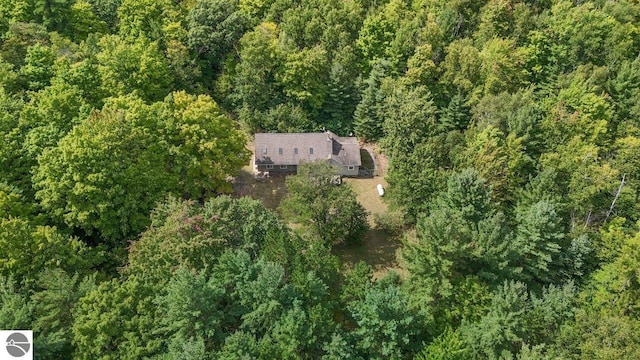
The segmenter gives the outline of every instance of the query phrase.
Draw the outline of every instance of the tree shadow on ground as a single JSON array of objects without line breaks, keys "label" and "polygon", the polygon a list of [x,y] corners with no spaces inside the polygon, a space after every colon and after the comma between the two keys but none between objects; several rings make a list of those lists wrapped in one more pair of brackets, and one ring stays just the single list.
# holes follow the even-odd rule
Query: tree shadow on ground
[{"label": "tree shadow on ground", "polygon": [[277,208],[286,195],[287,191],[284,177],[275,177],[262,179],[259,181],[254,178],[252,174],[243,169],[235,179],[233,186],[234,188],[233,197],[239,197],[248,196],[254,199],[259,200],[263,203],[266,208],[273,210]]},{"label": "tree shadow on ground", "polygon": [[347,271],[355,266],[358,262],[363,261],[369,265],[373,271],[374,278],[382,278],[388,271],[393,270],[399,273],[403,272],[399,266],[397,258],[397,252],[402,243],[396,238],[392,237],[382,230],[370,229],[365,235],[361,244],[349,245],[341,244],[334,247],[333,252],[341,260],[343,271]]}]

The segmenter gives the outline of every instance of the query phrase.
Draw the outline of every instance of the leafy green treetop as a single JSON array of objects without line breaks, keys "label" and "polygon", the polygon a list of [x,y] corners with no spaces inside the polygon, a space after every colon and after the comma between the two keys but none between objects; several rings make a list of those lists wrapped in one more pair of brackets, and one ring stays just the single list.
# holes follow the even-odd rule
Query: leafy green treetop
[{"label": "leafy green treetop", "polygon": [[149,211],[168,193],[201,199],[212,192],[225,191],[226,176],[232,174],[247,160],[248,152],[244,147],[245,139],[233,126],[231,120],[221,114],[215,103],[206,96],[195,97],[180,93],[175,93],[164,102],[146,106],[140,99],[130,98],[113,99],[102,111],[93,113],[59,142],[58,147],[47,149],[39,159],[40,165],[34,179],[42,206],[57,218],[72,227],[80,228],[90,234],[97,232],[104,239],[118,242],[140,231],[149,224]]},{"label": "leafy green treetop", "polygon": [[302,225],[309,230],[311,236],[321,239],[325,244],[332,245],[343,241],[349,243],[359,242],[368,227],[366,210],[357,201],[353,191],[346,183],[336,187],[334,182],[337,172],[329,162],[311,162],[298,165],[298,175],[287,177],[288,195],[281,204],[280,209],[286,218]]}]

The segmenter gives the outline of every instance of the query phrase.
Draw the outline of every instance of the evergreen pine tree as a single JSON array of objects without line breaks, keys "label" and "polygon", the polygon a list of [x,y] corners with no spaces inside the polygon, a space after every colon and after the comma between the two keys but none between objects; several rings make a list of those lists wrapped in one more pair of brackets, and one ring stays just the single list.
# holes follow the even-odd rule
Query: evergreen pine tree
[{"label": "evergreen pine tree", "polygon": [[362,94],[362,99],[355,109],[354,118],[354,129],[357,136],[367,141],[371,140],[374,141],[379,139],[383,134],[382,126],[383,122],[382,113],[380,105],[384,97],[380,87],[386,71],[387,61],[379,61],[374,66],[368,78],[365,82],[366,86]]}]

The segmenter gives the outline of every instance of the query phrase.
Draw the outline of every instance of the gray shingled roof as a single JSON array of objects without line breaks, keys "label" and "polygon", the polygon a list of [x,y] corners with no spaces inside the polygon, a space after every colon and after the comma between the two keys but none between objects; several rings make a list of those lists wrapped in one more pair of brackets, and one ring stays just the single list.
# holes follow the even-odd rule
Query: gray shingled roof
[{"label": "gray shingled roof", "polygon": [[321,159],[330,159],[337,164],[344,166],[361,166],[360,150],[356,137],[340,137],[328,131],[319,133],[255,133],[255,161],[256,165],[270,164],[277,165],[296,165],[302,160],[309,161],[313,161]]}]

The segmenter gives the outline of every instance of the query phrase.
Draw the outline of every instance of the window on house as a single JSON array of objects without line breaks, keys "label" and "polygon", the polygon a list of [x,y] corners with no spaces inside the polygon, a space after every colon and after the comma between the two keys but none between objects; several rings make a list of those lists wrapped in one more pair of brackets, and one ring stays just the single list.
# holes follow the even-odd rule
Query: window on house
[{"label": "window on house", "polygon": [[266,165],[266,169],[273,169],[274,167],[274,165],[270,164],[268,165]]},{"label": "window on house", "polygon": [[294,148],[294,154],[296,154],[297,156],[298,152],[298,148]]},{"label": "window on house", "polygon": [[282,155],[283,154],[283,150],[284,149],[280,148],[278,150],[279,155]]},{"label": "window on house", "polygon": [[351,165],[349,165],[348,168],[348,170],[354,170],[355,168],[355,166]]},{"label": "window on house", "polygon": [[263,150],[263,154],[267,154],[267,148],[264,148]]},{"label": "window on house", "polygon": [[280,169],[287,169],[287,165],[280,165]]},{"label": "window on house", "polygon": [[313,149],[311,146],[309,149],[309,154],[313,154]]}]

